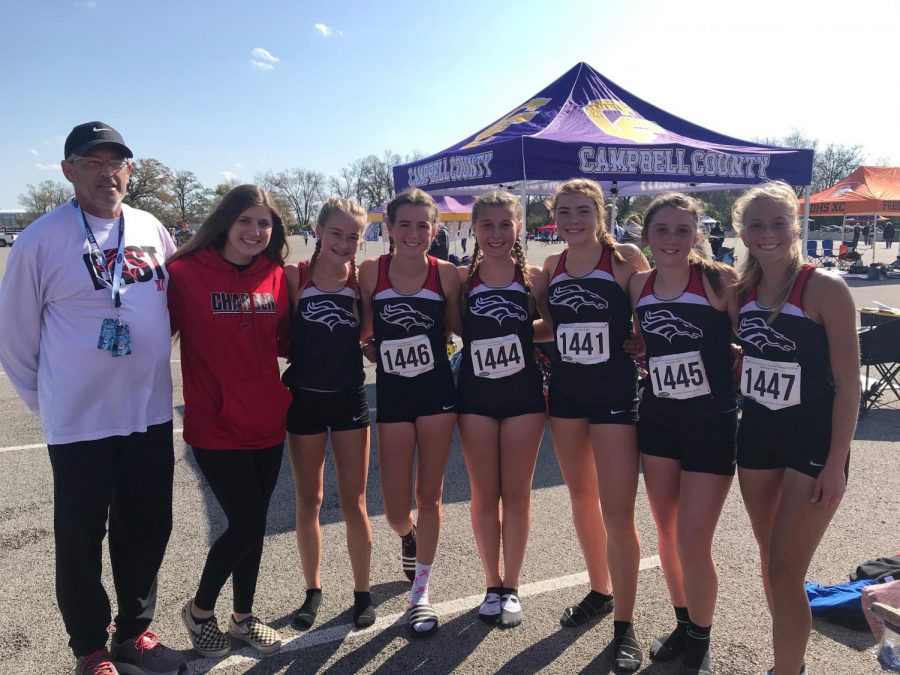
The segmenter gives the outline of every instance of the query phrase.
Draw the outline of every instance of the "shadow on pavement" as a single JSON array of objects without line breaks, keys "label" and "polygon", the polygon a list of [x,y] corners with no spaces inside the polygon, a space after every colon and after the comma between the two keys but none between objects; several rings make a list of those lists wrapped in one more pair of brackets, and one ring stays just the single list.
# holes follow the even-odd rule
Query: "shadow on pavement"
[{"label": "shadow on pavement", "polygon": [[855,441],[896,441],[900,436],[900,402],[896,402],[893,407],[875,408],[867,412],[859,418],[854,436]]},{"label": "shadow on pavement", "polygon": [[877,643],[869,630],[861,631],[853,630],[814,616],[811,629],[828,638],[858,652],[862,652],[872,647]]}]

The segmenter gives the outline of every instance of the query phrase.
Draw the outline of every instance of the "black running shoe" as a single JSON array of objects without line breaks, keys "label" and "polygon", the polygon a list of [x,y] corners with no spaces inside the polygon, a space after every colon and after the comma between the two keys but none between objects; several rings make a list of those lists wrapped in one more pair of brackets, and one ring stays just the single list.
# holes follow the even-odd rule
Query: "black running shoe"
[{"label": "black running shoe", "polygon": [[670,661],[684,653],[686,642],[686,629],[680,625],[668,635],[659,637],[653,640],[650,650],[650,657],[652,661],[663,662]]},{"label": "black running shoe", "polygon": [[615,650],[614,661],[617,669],[625,671],[636,671],[641,665],[643,658],[643,654],[639,644],[636,639],[628,635],[625,635],[614,638],[613,643]]}]

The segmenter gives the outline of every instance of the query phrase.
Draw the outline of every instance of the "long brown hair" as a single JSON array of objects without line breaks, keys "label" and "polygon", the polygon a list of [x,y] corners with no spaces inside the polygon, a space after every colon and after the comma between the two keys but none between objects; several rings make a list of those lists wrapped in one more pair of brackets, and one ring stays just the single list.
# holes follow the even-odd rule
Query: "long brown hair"
[{"label": "long brown hair", "polygon": [[289,253],[285,230],[282,219],[272,198],[266,191],[255,185],[246,184],[237,186],[229,191],[211,214],[209,214],[193,237],[170,257],[169,262],[185,257],[203,249],[213,247],[221,251],[225,246],[230,228],[246,209],[259,205],[265,206],[270,212],[272,217],[272,232],[268,247],[261,253],[281,267]]},{"label": "long brown hair", "polygon": [[559,197],[563,195],[576,194],[584,196],[592,200],[596,209],[598,221],[596,233],[597,238],[603,246],[609,249],[617,262],[621,263],[625,262],[624,256],[616,250],[615,238],[610,234],[606,227],[605,216],[605,203],[602,188],[597,182],[588,179],[578,178],[573,178],[562,183],[558,186],[551,199],[551,212],[555,220]]},{"label": "long brown hair", "polygon": [[[644,213],[641,235],[644,242],[648,242],[648,232],[653,219],[660,210],[666,207],[672,207],[691,214],[697,235],[702,236],[700,232],[700,219],[704,212],[704,203],[691,196],[681,193],[668,193],[655,197],[647,207]],[[717,295],[721,293],[722,287],[720,273],[726,267],[720,263],[710,260],[692,248],[688,257],[689,263],[697,265]]]},{"label": "long brown hair", "polygon": [[[751,205],[762,200],[773,201],[783,206],[786,214],[791,221],[791,228],[795,235],[799,235],[800,227],[797,212],[797,197],[792,187],[783,181],[771,181],[748,189],[733,205],[733,224],[740,231],[744,225],[744,215]],[[799,236],[790,248],[791,257],[787,282],[773,302],[767,321],[770,325],[780,312],[788,298],[795,282],[800,273],[803,261]],[[743,302],[751,290],[757,287],[762,278],[762,269],[756,257],[748,249],[745,261],[740,270],[737,288],[739,299]]]}]

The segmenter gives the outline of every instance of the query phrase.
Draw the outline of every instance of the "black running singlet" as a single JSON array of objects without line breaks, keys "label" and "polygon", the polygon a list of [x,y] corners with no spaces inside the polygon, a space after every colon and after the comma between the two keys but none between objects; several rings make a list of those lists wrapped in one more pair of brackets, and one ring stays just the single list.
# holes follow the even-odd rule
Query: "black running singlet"
[{"label": "black running singlet", "polygon": [[830,366],[829,349],[825,328],[808,317],[803,307],[803,292],[815,268],[810,265],[804,265],[783,308],[770,326],[766,321],[771,310],[758,304],[756,289],[750,291],[741,309],[737,334],[744,352],[740,383],[740,391],[748,401],[744,407],[762,406],[774,412],[811,404],[823,404],[827,407],[834,398],[834,384]]},{"label": "black running singlet", "polygon": [[681,406],[698,407],[708,410],[711,404],[720,411],[734,409],[736,401],[732,375],[731,330],[730,319],[726,310],[718,310],[711,305],[705,291],[699,266],[691,264],[688,285],[678,297],[665,300],[654,296],[653,288],[657,273],[654,269],[647,277],[636,307],[647,354],[648,376],[645,381],[643,399],[646,404],[658,401],[678,401]]},{"label": "black running singlet", "polygon": [[636,391],[636,364],[623,350],[623,343],[631,334],[632,314],[630,300],[614,278],[611,250],[605,246],[596,267],[586,275],[577,277],[569,274],[565,267],[568,249],[564,250],[550,280],[549,291],[549,310],[554,326],[554,334],[561,361],[552,365],[551,386],[573,394],[592,391],[592,397],[617,403]]},{"label": "black running singlet", "polygon": [[437,259],[428,255],[429,267],[425,282],[420,289],[410,294],[400,293],[392,287],[388,274],[392,256],[384,255],[379,258],[377,283],[372,301],[373,315],[373,330],[377,351],[377,376],[413,378],[435,369],[449,369],[446,342],[445,311],[445,300],[440,280]]},{"label": "black running singlet", "polygon": [[300,263],[301,292],[291,323],[291,364],[282,379],[287,386],[320,391],[340,391],[358,388],[364,380],[358,312],[359,292],[354,279],[349,276],[345,287],[335,292],[324,291],[315,286],[309,278],[308,262]]}]

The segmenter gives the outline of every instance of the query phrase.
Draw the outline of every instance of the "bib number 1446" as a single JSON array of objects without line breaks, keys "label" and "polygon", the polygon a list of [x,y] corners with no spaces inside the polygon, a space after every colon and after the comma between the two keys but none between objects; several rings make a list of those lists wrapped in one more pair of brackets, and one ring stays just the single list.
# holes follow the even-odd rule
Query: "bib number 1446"
[{"label": "bib number 1446", "polygon": [[400,375],[406,377],[413,377],[424,372],[429,371],[434,367],[434,362],[429,339],[425,336],[416,336],[411,338],[396,340],[384,340],[380,346],[380,352],[383,368],[386,373]]}]

